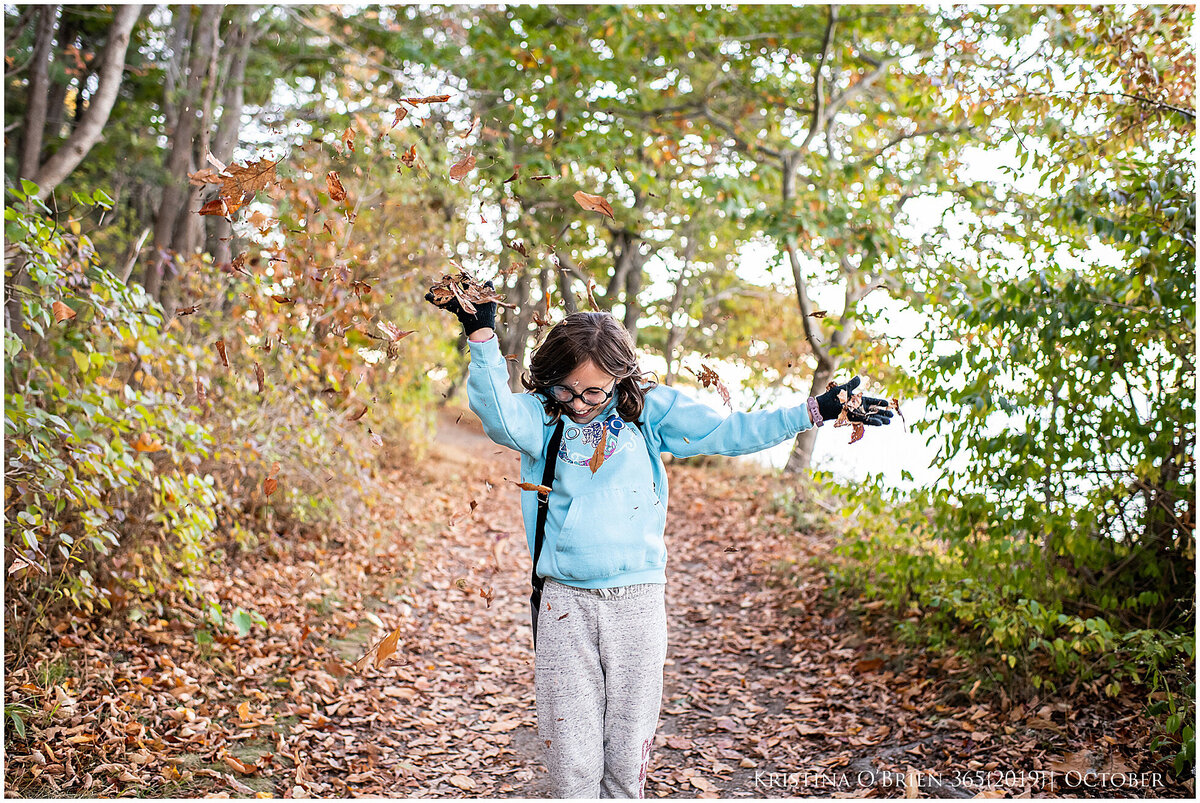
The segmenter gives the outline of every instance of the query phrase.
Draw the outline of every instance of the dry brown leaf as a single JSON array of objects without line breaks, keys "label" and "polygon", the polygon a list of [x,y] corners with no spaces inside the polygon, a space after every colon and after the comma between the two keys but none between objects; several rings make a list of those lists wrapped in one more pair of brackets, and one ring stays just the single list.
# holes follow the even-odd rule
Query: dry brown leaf
[{"label": "dry brown leaf", "polygon": [[503,297],[493,288],[488,287],[467,274],[464,270],[453,276],[446,274],[428,289],[435,305],[444,306],[454,298],[465,312],[473,313],[477,310],[474,304],[494,302],[501,306],[513,306],[503,301]]},{"label": "dry brown leaf", "polygon": [[732,411],[731,397],[727,387],[720,379],[717,373],[712,368],[702,364],[700,373],[689,368],[688,370],[694,374],[705,388],[714,387],[717,391],[725,403]]},{"label": "dry brown leaf", "polygon": [[222,757],[227,766],[242,774],[250,775],[255,773],[258,768],[256,765],[247,765],[239,759],[234,756],[226,753]]},{"label": "dry brown leaf", "polygon": [[261,365],[257,362],[254,363],[255,376],[257,384],[257,390],[260,395],[265,391],[265,372]]},{"label": "dry brown leaf", "polygon": [[380,644],[377,650],[374,664],[377,669],[392,655],[396,652],[398,642],[400,635],[400,629],[397,629],[388,635]]},{"label": "dry brown leaf", "polygon": [[386,321],[379,321],[377,324],[378,328],[387,336],[390,341],[396,342],[414,333],[416,330],[402,330],[393,323]]},{"label": "dry brown leaf", "polygon": [[419,155],[416,150],[416,144],[412,144],[406,152],[400,155],[400,160],[404,165],[414,169],[425,169],[425,162]]},{"label": "dry brown leaf", "polygon": [[264,480],[264,487],[263,485],[264,494],[269,497],[271,495],[276,491],[278,483],[274,477],[269,477]]},{"label": "dry brown leaf", "polygon": [[54,316],[56,322],[61,322],[65,320],[69,320],[75,318],[77,314],[73,309],[61,301],[55,301],[52,306]]},{"label": "dry brown leaf", "polygon": [[411,97],[401,98],[401,102],[405,102],[413,105],[420,104],[425,104],[445,102],[449,100],[450,94],[444,94],[442,95],[437,95],[417,97]]},{"label": "dry brown leaf", "polygon": [[211,167],[206,167],[194,172],[188,174],[189,183],[195,186],[203,186],[206,184],[220,184],[224,181],[218,174],[218,170]]},{"label": "dry brown leaf", "polygon": [[525,482],[520,482],[509,480],[523,490],[549,494],[551,490],[549,487],[543,485]]},{"label": "dry brown leaf", "polygon": [[227,356],[225,343],[222,339],[218,339],[215,344],[222,363],[225,367],[229,367],[229,364]]},{"label": "dry brown leaf", "polygon": [[343,144],[352,154],[355,150],[355,133],[353,126],[349,126],[343,133],[342,138]]},{"label": "dry brown leaf", "polygon": [[817,319],[821,319],[826,317],[828,313],[822,310],[818,310],[808,314],[809,316]]},{"label": "dry brown leaf", "polygon": [[232,201],[236,201],[239,206],[249,201],[256,192],[265,188],[276,180],[276,166],[278,162],[266,159],[262,159],[243,165],[233,164],[227,167],[222,176],[223,183],[220,192],[221,196]]},{"label": "dry brown leaf", "polygon": [[614,220],[615,219],[611,205],[603,198],[599,196],[586,193],[582,191],[578,191],[574,193],[573,197],[582,208],[588,211],[593,211],[598,212]]},{"label": "dry brown leaf", "polygon": [[332,201],[339,202],[346,198],[346,192],[340,180],[338,171],[329,171],[326,176],[328,192]]},{"label": "dry brown leaf", "polygon": [[852,426],[852,436],[849,443],[852,444],[863,438],[865,431],[865,425],[860,422],[854,422]]},{"label": "dry brown leaf", "polygon": [[598,471],[605,459],[605,452],[607,443],[608,429],[606,426],[601,429],[601,435],[592,456],[589,460],[588,465],[593,475]]},{"label": "dry brown leaf", "polygon": [[473,155],[469,154],[450,167],[449,177],[453,181],[458,181],[470,173],[476,167],[476,159]]}]

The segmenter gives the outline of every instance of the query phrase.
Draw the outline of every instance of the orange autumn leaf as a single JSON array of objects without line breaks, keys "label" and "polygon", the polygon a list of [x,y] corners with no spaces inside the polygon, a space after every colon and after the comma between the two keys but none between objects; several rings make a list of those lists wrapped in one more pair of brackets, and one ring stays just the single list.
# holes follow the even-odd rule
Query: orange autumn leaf
[{"label": "orange autumn leaf", "polygon": [[251,719],[250,714],[250,705],[249,701],[244,701],[237,706],[237,711],[240,721],[248,721]]},{"label": "orange autumn leaf", "polygon": [[603,198],[599,196],[586,193],[581,191],[574,192],[573,197],[581,207],[588,211],[593,211],[598,212],[614,220],[615,219],[611,205]]},{"label": "orange autumn leaf", "polygon": [[244,165],[233,164],[227,167],[222,176],[223,181],[220,196],[230,199],[238,199],[238,206],[248,201],[256,192],[265,188],[276,180],[276,161],[263,159]]},{"label": "orange autumn leaf", "polygon": [[139,452],[154,452],[159,451],[163,448],[162,444],[144,433],[141,433],[133,445],[134,449]]},{"label": "orange autumn leaf", "polygon": [[226,344],[222,339],[218,339],[215,344],[223,365],[227,368],[229,365],[226,350]]},{"label": "orange autumn leaf", "polygon": [[225,754],[222,759],[229,767],[242,774],[254,774],[258,769],[256,765],[248,765],[237,758],[229,754]]},{"label": "orange autumn leaf", "polygon": [[469,154],[453,165],[450,169],[449,177],[452,181],[456,181],[466,176],[475,168],[476,163],[476,159],[473,155]]},{"label": "orange autumn leaf", "polygon": [[520,482],[509,480],[525,491],[532,491],[538,493],[542,493],[549,494],[551,490],[549,487],[543,485],[526,482]]},{"label": "orange autumn leaf", "polygon": [[61,322],[65,320],[69,320],[75,318],[77,314],[73,309],[61,301],[55,301],[52,306],[53,311],[56,322]]},{"label": "orange autumn leaf", "polygon": [[404,165],[414,169],[423,169],[425,166],[425,162],[417,153],[416,144],[412,144],[406,152],[400,155],[400,160]]},{"label": "orange autumn leaf", "polygon": [[380,645],[376,653],[374,665],[378,668],[392,655],[396,652],[398,642],[401,630],[397,629],[387,636]]},{"label": "orange autumn leaf", "polygon": [[605,459],[605,452],[607,443],[608,431],[607,427],[603,427],[601,431],[601,435],[592,456],[589,460],[588,465],[593,475],[598,471]]},{"label": "orange autumn leaf", "polygon": [[339,202],[346,198],[346,192],[340,180],[338,171],[328,171],[326,178],[328,191],[332,201]]},{"label": "orange autumn leaf", "polygon": [[355,150],[355,132],[352,125],[343,132],[342,139],[345,146],[352,154]]}]

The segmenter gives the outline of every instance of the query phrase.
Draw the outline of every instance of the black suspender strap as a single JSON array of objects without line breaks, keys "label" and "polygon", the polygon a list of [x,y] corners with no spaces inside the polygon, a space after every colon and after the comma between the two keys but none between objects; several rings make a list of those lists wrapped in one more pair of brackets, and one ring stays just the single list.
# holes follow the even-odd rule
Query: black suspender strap
[{"label": "black suspender strap", "polygon": [[531,579],[532,587],[530,598],[530,606],[534,643],[536,649],[537,624],[542,592],[545,580],[538,575],[537,568],[545,537],[545,528],[549,504],[548,493],[553,483],[558,455],[563,433],[564,423],[561,416],[548,444],[542,483],[547,491],[537,493],[537,503],[536,524],[532,575]]}]

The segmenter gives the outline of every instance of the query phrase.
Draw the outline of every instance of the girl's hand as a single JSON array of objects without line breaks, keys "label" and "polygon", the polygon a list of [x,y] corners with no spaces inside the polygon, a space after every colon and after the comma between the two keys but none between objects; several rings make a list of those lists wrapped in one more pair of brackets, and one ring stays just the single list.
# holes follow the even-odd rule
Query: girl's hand
[{"label": "girl's hand", "polygon": [[[851,421],[873,426],[889,425],[893,413],[885,399],[862,396],[860,408],[847,410],[847,418]],[[840,391],[845,391],[847,399],[851,398],[861,381],[860,377],[855,376],[852,380],[842,385],[833,387],[815,398],[821,418],[827,421],[836,420],[843,410],[844,404],[838,399]]]},{"label": "girl's hand", "polygon": [[[451,298],[443,304],[437,304],[432,293],[427,293],[425,299],[431,304],[454,314],[462,324],[468,338],[474,333],[482,329],[494,330],[495,324],[496,310],[497,306],[495,302],[476,303],[474,314],[464,311],[456,298]],[[494,289],[493,281],[486,281],[483,286]]]}]

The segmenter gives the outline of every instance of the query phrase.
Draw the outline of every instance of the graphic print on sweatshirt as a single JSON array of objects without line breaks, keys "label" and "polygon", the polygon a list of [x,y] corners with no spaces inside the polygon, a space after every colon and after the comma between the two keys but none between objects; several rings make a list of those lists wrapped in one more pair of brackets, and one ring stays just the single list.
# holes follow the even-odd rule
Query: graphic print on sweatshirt
[{"label": "graphic print on sweatshirt", "polygon": [[607,428],[607,441],[605,447],[605,460],[633,445],[633,440],[631,436],[620,437],[622,430],[632,426],[613,411],[606,419],[593,421],[585,425],[577,425],[569,422],[564,429],[563,436],[559,449],[559,460],[581,466],[587,466],[594,454],[602,432]]}]

